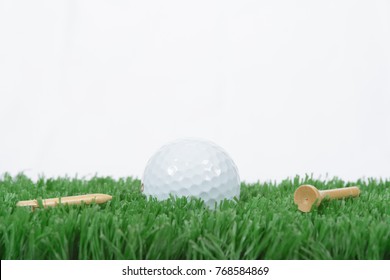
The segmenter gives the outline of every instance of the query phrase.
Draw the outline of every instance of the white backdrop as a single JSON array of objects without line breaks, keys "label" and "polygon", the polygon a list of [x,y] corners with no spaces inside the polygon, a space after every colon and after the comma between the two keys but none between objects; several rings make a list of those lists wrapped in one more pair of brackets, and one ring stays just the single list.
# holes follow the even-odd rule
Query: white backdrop
[{"label": "white backdrop", "polygon": [[365,177],[390,177],[390,3],[386,1],[229,1],[225,0],[167,1],[114,1],[32,1],[0,0],[0,173],[9,172],[13,174],[23,171],[30,176],[86,175],[141,176],[148,158],[164,143],[180,137],[193,136],[212,140],[226,149],[238,165],[242,179],[249,182],[281,179],[298,174],[312,173],[316,176],[337,176],[349,180]]}]

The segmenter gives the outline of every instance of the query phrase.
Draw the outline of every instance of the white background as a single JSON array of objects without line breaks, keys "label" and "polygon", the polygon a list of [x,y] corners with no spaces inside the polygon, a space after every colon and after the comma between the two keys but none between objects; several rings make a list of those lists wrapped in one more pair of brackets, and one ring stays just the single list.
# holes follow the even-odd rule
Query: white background
[{"label": "white background", "polygon": [[[11,261],[1,261],[1,275],[3,280],[16,279],[45,280],[52,280],[55,274],[55,279],[62,280],[67,280],[71,278],[79,279],[81,278],[98,280],[115,279],[141,279],[145,280],[164,279],[251,279],[282,280],[287,279],[310,280],[314,279],[318,280],[341,279],[345,279],[364,280],[372,278],[377,279],[387,279],[386,277],[390,272],[390,268],[387,261],[355,261],[351,260],[341,261],[288,260],[290,261],[270,260],[248,260],[244,261],[230,260],[222,260],[198,261],[190,260],[186,261],[182,260],[170,260],[108,261],[93,261],[89,260],[81,261],[47,261]],[[136,276],[122,275],[123,268],[127,272],[128,265],[130,269],[146,268],[147,269],[176,269],[178,266],[182,269],[182,273],[186,273],[187,269],[191,269],[190,273],[194,274],[193,269],[206,269],[206,275],[200,276],[189,275],[173,276]],[[219,268],[238,267],[266,267],[270,268],[267,275],[258,276],[254,275],[245,275],[233,276],[217,274]]]},{"label": "white background", "polygon": [[349,180],[365,177],[390,177],[390,3],[386,1],[230,1],[224,0],[156,1],[30,1],[0,0],[0,174],[9,171],[12,175],[22,171],[33,177],[43,173],[47,176],[80,175],[141,176],[147,160],[162,144],[177,138],[191,136],[213,140],[228,151],[238,166],[242,179],[249,182],[281,179],[298,174],[312,173],[316,176],[337,176]]}]

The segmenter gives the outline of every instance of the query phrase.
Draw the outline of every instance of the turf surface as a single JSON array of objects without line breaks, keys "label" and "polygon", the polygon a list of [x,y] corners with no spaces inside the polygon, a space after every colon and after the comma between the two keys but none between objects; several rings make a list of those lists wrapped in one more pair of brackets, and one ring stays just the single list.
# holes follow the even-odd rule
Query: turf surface
[{"label": "turf surface", "polygon": [[[12,177],[6,174],[0,181],[0,259],[7,259],[390,259],[390,181],[368,179],[355,182],[344,182],[338,179],[323,181],[313,179],[309,177],[288,179],[278,183],[242,184],[241,197],[238,202],[227,201],[221,204],[216,211],[205,208],[200,200],[172,199],[162,202],[154,200],[148,201],[139,191],[141,182],[130,178],[117,180],[97,177],[87,180],[71,178],[39,179],[36,183],[23,175]],[[360,197],[334,201],[326,201],[310,213],[300,213],[293,203],[293,192],[301,183],[311,183],[321,190],[346,186],[359,185],[362,192]],[[106,193],[113,196],[113,201],[100,205],[61,206],[54,208],[32,210],[14,205],[20,200],[75,195],[86,193]]]}]

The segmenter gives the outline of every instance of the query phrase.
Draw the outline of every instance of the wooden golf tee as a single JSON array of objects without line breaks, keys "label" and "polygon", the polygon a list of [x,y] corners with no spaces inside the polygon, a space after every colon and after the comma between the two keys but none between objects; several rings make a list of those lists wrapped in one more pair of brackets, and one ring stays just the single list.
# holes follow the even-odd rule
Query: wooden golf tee
[{"label": "wooden golf tee", "polygon": [[[112,196],[104,194],[85,194],[87,195],[70,196],[66,197],[56,198],[43,199],[42,202],[43,207],[53,207],[58,205],[59,204],[65,204],[69,205],[85,203],[86,204],[90,204],[94,202],[98,204],[104,203],[112,199]],[[40,206],[37,200],[27,200],[25,201],[20,201],[15,205],[20,206],[29,206],[33,208],[33,209],[36,208],[40,207]]]},{"label": "wooden golf tee", "polygon": [[321,191],[311,185],[302,185],[295,191],[294,196],[294,202],[298,205],[298,209],[303,212],[310,212],[313,204],[319,206],[323,199],[337,199],[349,197],[357,197],[360,193],[360,189],[357,187],[350,187]]}]

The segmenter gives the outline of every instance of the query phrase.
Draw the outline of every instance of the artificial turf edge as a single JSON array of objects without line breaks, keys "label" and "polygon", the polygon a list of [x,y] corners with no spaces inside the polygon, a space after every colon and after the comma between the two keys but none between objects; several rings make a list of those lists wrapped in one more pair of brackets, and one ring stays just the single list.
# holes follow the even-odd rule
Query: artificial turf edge
[{"label": "artificial turf edge", "polygon": [[[65,177],[59,178],[48,178],[42,177],[35,181],[22,174],[15,176],[4,174],[0,180],[0,259],[186,259],[190,260],[211,259],[328,259],[390,259],[390,180],[369,178],[347,183],[339,178],[316,179],[311,176],[289,178],[280,182],[242,183],[240,199],[233,201],[224,201],[214,210],[207,208],[200,199],[174,198],[164,201],[149,199],[140,193],[140,180],[131,178],[94,177],[90,179]],[[356,198],[326,201],[309,213],[299,212],[293,202],[294,190],[302,184],[311,184],[320,189],[330,189],[359,185],[362,194]],[[53,208],[31,210],[15,205],[20,200],[78,195],[87,193],[104,193],[112,195],[113,199],[107,203],[99,205],[63,205]]]}]

